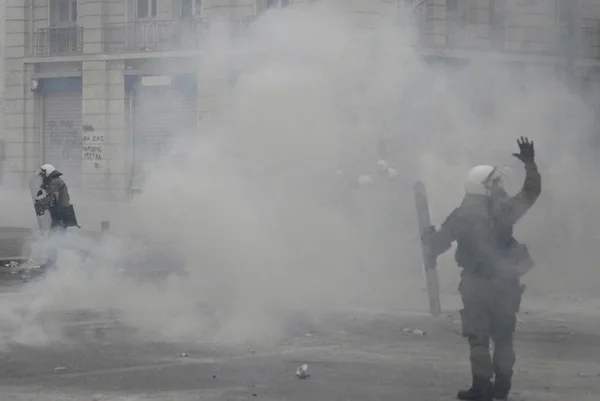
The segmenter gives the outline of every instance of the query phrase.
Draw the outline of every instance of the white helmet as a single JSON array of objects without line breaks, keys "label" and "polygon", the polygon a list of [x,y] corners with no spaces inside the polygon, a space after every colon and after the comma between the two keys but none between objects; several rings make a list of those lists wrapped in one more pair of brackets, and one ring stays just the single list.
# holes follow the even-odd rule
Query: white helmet
[{"label": "white helmet", "polygon": [[504,188],[503,177],[508,177],[507,172],[494,166],[486,165],[480,165],[472,168],[468,173],[465,182],[465,194],[490,196],[493,187],[500,188]]},{"label": "white helmet", "polygon": [[373,180],[372,179],[369,175],[365,174],[363,174],[359,176],[357,181],[358,181],[359,184],[364,186],[365,185],[369,185],[373,184]]},{"label": "white helmet", "polygon": [[387,172],[389,166],[387,161],[383,160],[379,160],[376,164],[378,173],[379,172]]},{"label": "white helmet", "polygon": [[43,164],[38,171],[38,175],[42,175],[42,174],[46,177],[47,177],[56,170],[54,166],[50,164]]},{"label": "white helmet", "polygon": [[388,176],[390,179],[394,179],[396,178],[398,174],[397,170],[393,168],[389,168],[388,171]]}]

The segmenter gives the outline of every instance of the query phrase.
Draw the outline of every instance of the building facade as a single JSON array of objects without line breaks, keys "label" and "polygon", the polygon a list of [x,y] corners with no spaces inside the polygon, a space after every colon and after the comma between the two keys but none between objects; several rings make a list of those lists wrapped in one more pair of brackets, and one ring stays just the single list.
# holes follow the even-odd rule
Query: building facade
[{"label": "building facade", "polygon": [[[4,12],[5,32],[2,36],[5,74],[2,102],[2,182],[21,186],[41,163],[52,163],[68,177],[70,187],[111,200],[125,200],[133,192],[142,189],[145,174],[143,161],[156,158],[168,147],[173,135],[194,135],[205,121],[218,109],[221,99],[230,89],[230,72],[206,76],[192,61],[201,54],[204,39],[222,29],[220,23],[227,20],[226,33],[232,37],[243,37],[245,31],[264,9],[293,7],[319,0],[7,0]],[[419,37],[417,45],[424,57],[435,59],[468,59],[499,56],[523,65],[545,65],[557,71],[565,71],[586,85],[596,81],[600,63],[600,1],[592,0],[344,0],[343,5],[368,27],[380,11],[408,7],[417,14]]]}]

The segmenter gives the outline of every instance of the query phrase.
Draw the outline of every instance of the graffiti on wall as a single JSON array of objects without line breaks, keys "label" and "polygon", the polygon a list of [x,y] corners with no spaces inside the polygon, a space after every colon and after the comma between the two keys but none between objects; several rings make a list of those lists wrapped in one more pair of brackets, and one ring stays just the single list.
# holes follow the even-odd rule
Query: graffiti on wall
[{"label": "graffiti on wall", "polygon": [[87,133],[82,136],[83,141],[83,145],[82,150],[83,160],[91,165],[96,171],[100,170],[103,166],[103,156],[105,139],[103,135],[97,135],[95,134]]},{"label": "graffiti on wall", "polygon": [[92,135],[94,136],[83,135],[83,156],[84,160],[94,160],[98,161],[102,160],[103,147],[104,141],[104,136],[100,136]]},{"label": "graffiti on wall", "polygon": [[62,149],[62,158],[67,160],[72,158],[76,158],[81,154],[82,144],[82,138],[79,126],[70,120],[51,120],[46,123],[45,141],[47,141],[48,147]]}]

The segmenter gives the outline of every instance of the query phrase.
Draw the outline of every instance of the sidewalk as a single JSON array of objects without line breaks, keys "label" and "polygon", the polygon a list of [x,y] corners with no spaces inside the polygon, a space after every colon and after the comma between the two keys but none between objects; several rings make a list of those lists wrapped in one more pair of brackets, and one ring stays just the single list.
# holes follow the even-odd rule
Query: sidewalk
[{"label": "sidewalk", "polygon": [[16,227],[0,227],[0,260],[10,260],[11,258],[28,257],[30,251],[29,248],[29,241],[33,234],[33,230],[30,228]]},{"label": "sidewalk", "polygon": [[[15,227],[0,227],[0,261],[7,261],[21,259],[27,259],[30,254],[30,240],[32,239],[35,232],[33,228]],[[101,236],[100,231],[82,230],[78,230],[78,233],[83,236],[92,239],[97,239]]]}]

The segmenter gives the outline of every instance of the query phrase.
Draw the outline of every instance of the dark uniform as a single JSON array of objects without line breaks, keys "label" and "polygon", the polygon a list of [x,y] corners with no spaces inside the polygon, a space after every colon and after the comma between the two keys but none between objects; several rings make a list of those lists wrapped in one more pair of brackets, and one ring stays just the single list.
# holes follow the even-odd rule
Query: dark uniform
[{"label": "dark uniform", "polygon": [[56,170],[43,180],[47,192],[56,197],[56,206],[50,209],[50,213],[52,218],[51,228],[60,228],[64,229],[68,226],[66,213],[67,209],[71,204],[67,186],[61,177],[63,174]]},{"label": "dark uniform", "polygon": [[[523,156],[523,146],[520,142],[521,154],[515,155],[525,163],[526,177],[522,189],[516,196],[510,198],[504,193],[488,196],[467,194],[459,207],[452,212],[436,233],[433,228],[425,240],[436,257],[450,248],[453,241],[457,242],[455,260],[462,269],[459,289],[464,307],[461,311],[462,331],[469,343],[473,382],[471,390],[459,392],[458,399],[487,401],[494,399],[506,399],[510,390],[515,360],[513,337],[516,326],[516,315],[519,310],[523,291],[519,278],[533,266],[526,247],[518,243],[513,236],[513,226],[537,200],[541,192],[541,178],[533,157],[533,146],[531,142],[530,155]],[[494,344],[494,354],[490,356],[490,339]]]},{"label": "dark uniform", "polygon": [[[70,202],[67,184],[61,179],[62,173],[56,170],[44,178],[43,184],[48,194],[55,197],[56,201],[56,205],[50,209],[51,223],[51,230],[54,235],[58,234],[59,236],[63,235],[68,227],[78,225]],[[57,244],[53,244],[48,250],[48,260],[45,267],[55,267],[58,254]]]}]

